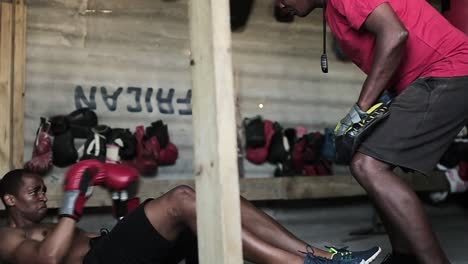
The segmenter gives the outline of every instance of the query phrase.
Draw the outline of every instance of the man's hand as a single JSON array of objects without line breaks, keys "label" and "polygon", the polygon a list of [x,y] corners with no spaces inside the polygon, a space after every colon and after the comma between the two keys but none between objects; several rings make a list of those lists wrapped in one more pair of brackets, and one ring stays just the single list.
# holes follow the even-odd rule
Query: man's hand
[{"label": "man's hand", "polygon": [[62,206],[59,211],[60,216],[70,217],[78,221],[83,213],[84,207],[86,202],[91,195],[96,178],[98,178],[98,174],[102,174],[102,162],[91,160],[86,160],[75,164],[68,170],[65,176],[64,195]]},{"label": "man's hand", "polygon": [[[73,165],[67,172],[65,176],[64,199],[61,208],[59,212],[60,216],[70,217],[76,220],[80,218],[83,213],[84,207],[86,202],[91,195],[94,186],[102,186],[114,192],[120,192],[124,191],[127,195],[125,201],[130,200],[136,196],[139,174],[136,169],[120,164],[107,163],[97,160],[90,159],[81,161]],[[127,194],[133,194],[130,196]]]},{"label": "man's hand", "polygon": [[353,106],[350,111],[338,124],[335,129],[335,140],[336,156],[335,163],[345,165],[349,164],[355,152],[364,138],[370,133],[377,123],[381,121],[387,117],[389,113],[388,110],[388,105],[384,103],[377,103],[368,110],[364,112],[356,105]]},{"label": "man's hand", "polygon": [[367,116],[367,113],[361,110],[357,104],[356,104],[351,107],[351,108],[347,115],[339,122],[335,128],[335,136],[341,136],[345,134],[353,125],[359,123],[363,118]]}]

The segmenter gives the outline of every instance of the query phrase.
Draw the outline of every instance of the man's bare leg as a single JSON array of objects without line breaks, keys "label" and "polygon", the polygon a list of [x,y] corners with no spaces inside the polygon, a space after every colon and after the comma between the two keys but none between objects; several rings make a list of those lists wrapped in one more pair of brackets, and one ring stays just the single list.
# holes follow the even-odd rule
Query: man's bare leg
[{"label": "man's bare leg", "polygon": [[[283,226],[264,212],[260,210],[247,200],[241,196],[241,215],[243,228],[251,232],[258,237],[274,246],[300,256],[305,255],[299,251],[305,252],[306,250],[307,243],[301,240],[294,235]],[[331,258],[331,253],[313,247],[314,255],[327,258]]]},{"label": "man's bare leg", "polygon": [[[196,233],[196,215],[195,192],[189,186],[178,186],[157,199],[150,202],[145,205],[145,212],[150,222],[162,236],[171,241],[175,240],[186,225]],[[304,257],[293,254],[285,250],[276,247],[270,244],[243,228],[242,235],[244,258],[255,263],[268,263],[275,264],[292,263],[304,263]]]},{"label": "man's bare leg", "polygon": [[401,248],[397,241],[408,242],[411,250],[421,263],[425,263],[444,264],[449,262],[438,241],[432,229],[419,199],[411,188],[392,172],[391,166],[361,153],[357,153],[354,157],[351,166],[351,170],[353,175],[368,193],[381,213],[383,221],[388,227],[387,228],[394,250],[406,250]]}]

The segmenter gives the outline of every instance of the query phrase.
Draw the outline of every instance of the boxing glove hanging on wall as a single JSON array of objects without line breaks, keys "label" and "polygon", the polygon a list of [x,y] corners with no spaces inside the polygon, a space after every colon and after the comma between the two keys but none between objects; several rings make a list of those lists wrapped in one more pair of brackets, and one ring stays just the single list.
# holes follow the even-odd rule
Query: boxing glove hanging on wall
[{"label": "boxing glove hanging on wall", "polygon": [[279,22],[286,23],[290,23],[294,21],[294,14],[293,14],[287,9],[281,7],[281,2],[278,0],[276,0],[274,6],[274,15],[275,19]]},{"label": "boxing glove hanging on wall", "polygon": [[231,31],[235,32],[236,31],[242,31],[245,27],[250,16],[254,0],[230,0],[230,17]]}]

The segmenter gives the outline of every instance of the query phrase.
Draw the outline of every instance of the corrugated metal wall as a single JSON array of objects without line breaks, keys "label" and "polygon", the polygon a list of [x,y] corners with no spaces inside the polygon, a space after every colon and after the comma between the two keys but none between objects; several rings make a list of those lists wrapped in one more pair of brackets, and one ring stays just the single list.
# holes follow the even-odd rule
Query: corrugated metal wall
[{"label": "corrugated metal wall", "polygon": [[[135,126],[162,119],[169,124],[172,141],[179,147],[180,156],[176,166],[161,168],[157,177],[164,178],[192,178],[192,127],[190,109],[191,72],[189,67],[190,47],[188,32],[187,1],[151,0],[29,0],[28,20],[25,135],[26,144],[25,159],[29,159],[36,130],[41,116],[47,117],[70,112],[81,106],[94,106],[101,123],[116,127],[127,127],[133,130]],[[356,99],[364,76],[354,65],[337,62],[330,53],[330,73],[324,76],[320,69],[320,56],[322,51],[321,24],[321,12],[317,10],[313,15],[290,24],[279,23],[274,20],[271,0],[257,0],[245,32],[233,34],[235,85],[239,95],[239,105],[243,118],[260,114],[269,119],[280,122],[284,127],[303,125],[312,130],[321,130],[327,126],[333,126]],[[246,175],[251,178],[272,175],[272,166],[256,166],[246,163]],[[55,168],[47,179],[51,182],[60,181],[63,170]],[[263,110],[258,107],[259,103],[265,104]]]}]

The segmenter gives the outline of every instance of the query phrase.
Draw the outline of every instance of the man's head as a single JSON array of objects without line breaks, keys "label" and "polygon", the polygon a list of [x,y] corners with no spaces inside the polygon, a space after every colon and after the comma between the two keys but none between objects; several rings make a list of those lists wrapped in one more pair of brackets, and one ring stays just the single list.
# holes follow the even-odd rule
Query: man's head
[{"label": "man's head", "polygon": [[46,191],[47,189],[41,177],[34,173],[21,169],[17,169],[9,172],[0,180],[0,196],[2,201],[11,217],[19,217],[23,221],[34,223],[40,222],[45,217],[47,212],[47,208],[46,204],[47,200]]},{"label": "man's head", "polygon": [[280,7],[283,8],[287,9],[290,14],[292,14],[296,15],[300,17],[304,17],[306,16],[317,7],[323,7],[323,6],[326,1],[327,0],[279,0],[280,4]]}]

